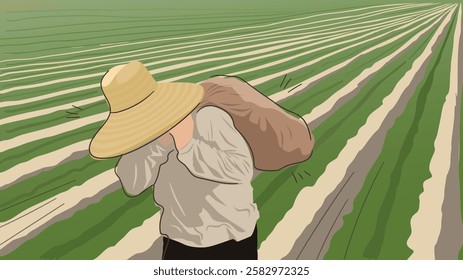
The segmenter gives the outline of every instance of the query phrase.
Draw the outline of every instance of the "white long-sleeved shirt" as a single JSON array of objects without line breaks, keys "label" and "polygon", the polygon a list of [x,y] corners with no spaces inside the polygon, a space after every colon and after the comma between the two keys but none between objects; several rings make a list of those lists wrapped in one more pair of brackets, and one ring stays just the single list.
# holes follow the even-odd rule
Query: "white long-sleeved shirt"
[{"label": "white long-sleeved shirt", "polygon": [[231,118],[224,110],[214,107],[206,107],[192,113],[195,124],[193,137],[187,145],[178,151],[172,143],[165,147],[154,141],[143,147],[121,157],[116,169],[116,173],[120,179],[125,190],[130,196],[135,196],[154,185],[154,200],[162,208],[160,227],[161,233],[183,244],[194,247],[207,247],[233,239],[239,241],[250,236],[253,232],[259,213],[256,205],[253,201],[253,190],[251,184],[254,169],[250,149],[242,136],[235,128]]}]

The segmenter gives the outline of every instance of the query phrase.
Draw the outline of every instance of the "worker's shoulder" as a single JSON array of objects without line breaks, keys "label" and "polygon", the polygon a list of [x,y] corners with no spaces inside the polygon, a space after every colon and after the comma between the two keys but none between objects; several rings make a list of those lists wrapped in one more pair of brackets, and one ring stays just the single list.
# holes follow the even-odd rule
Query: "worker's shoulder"
[{"label": "worker's shoulder", "polygon": [[210,123],[224,121],[228,122],[232,122],[232,119],[230,115],[223,109],[219,107],[215,106],[208,106],[201,108],[197,111],[196,116],[196,120],[199,122],[206,122]]}]

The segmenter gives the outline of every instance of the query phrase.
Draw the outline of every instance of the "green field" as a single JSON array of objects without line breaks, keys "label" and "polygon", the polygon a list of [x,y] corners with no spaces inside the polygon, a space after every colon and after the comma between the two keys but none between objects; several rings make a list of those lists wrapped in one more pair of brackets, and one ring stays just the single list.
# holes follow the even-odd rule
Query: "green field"
[{"label": "green field", "polygon": [[[441,94],[431,94],[448,91],[448,79],[450,67],[452,40],[448,35],[439,47],[439,51],[433,56],[432,67],[428,71],[416,94],[408,104],[404,113],[390,131],[381,154],[366,180],[363,188],[356,201],[356,209],[346,219],[344,227],[333,240],[333,245],[338,240],[343,239],[343,244],[338,247],[345,246],[345,252],[332,250],[333,255],[327,254],[328,258],[356,258],[381,259],[408,258],[411,252],[406,244],[410,231],[410,220],[412,216],[418,209],[418,196],[423,190],[423,181],[431,176],[428,163],[432,155],[434,138],[431,136],[436,134],[440,115],[445,96]],[[358,243],[357,247],[354,242]]]},{"label": "green field", "polygon": [[[72,145],[91,138],[104,121],[108,106],[99,87],[100,78],[110,67],[136,59],[144,63],[158,81],[184,81],[197,83],[217,74],[237,75],[274,100],[279,92],[297,89],[290,97],[278,101],[281,106],[308,119],[340,93],[345,93],[338,105],[318,122],[310,123],[316,140],[313,156],[308,161],[277,171],[260,173],[253,181],[254,197],[259,209],[259,245],[269,238],[292,208],[300,192],[315,185],[321,177],[343,175],[326,173],[328,165],[339,158],[347,144],[355,138],[374,112],[386,106],[384,102],[433,41],[447,15],[451,20],[439,36],[419,83],[383,140],[376,140],[382,149],[373,164],[365,166],[366,175],[350,209],[343,212],[334,221],[321,217],[323,223],[342,221],[334,233],[330,231],[321,247],[327,250],[317,258],[334,259],[408,259],[414,251],[407,243],[412,233],[411,218],[421,211],[419,198],[425,181],[438,173],[430,167],[431,159],[439,152],[434,146],[443,107],[452,84],[457,84],[461,95],[462,72],[456,79],[451,76],[452,67],[462,68],[451,52],[458,47],[463,52],[462,43],[455,43],[457,30],[461,30],[461,6],[454,0],[424,5],[419,1],[400,3],[393,1],[247,1],[226,2],[202,0],[198,1],[171,1],[155,5],[147,1],[132,1],[130,8],[126,2],[82,1],[78,3],[47,1],[37,5],[1,4],[0,61],[0,259],[95,259],[159,211],[150,191],[132,199],[127,197],[118,183],[108,176],[104,184],[97,183],[104,193],[93,198],[75,197],[80,202],[66,210],[52,209],[55,198],[66,206],[71,204],[61,196],[91,184],[96,176],[114,167],[118,159],[98,161],[89,156],[85,145],[71,149]],[[455,206],[461,218],[463,193],[460,188],[460,204]],[[461,156],[460,146],[452,148],[452,156]],[[303,218],[300,223],[308,228],[316,226]],[[463,242],[461,238],[452,241],[460,248]],[[439,185],[442,190],[461,186]],[[362,82],[351,89],[352,82],[357,79]],[[460,160],[458,169],[461,178],[463,166]],[[463,259],[463,250],[453,257]],[[461,119],[459,106],[454,117]],[[462,225],[454,225],[456,230],[463,229],[463,218]],[[319,250],[302,247],[294,250]],[[149,237],[153,228],[144,230]],[[442,246],[438,243],[425,246]]]}]

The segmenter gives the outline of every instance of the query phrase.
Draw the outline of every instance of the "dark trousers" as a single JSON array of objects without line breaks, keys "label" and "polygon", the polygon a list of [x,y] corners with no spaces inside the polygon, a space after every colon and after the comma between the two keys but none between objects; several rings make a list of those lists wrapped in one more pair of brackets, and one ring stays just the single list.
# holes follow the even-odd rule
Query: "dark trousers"
[{"label": "dark trousers", "polygon": [[166,260],[257,260],[257,226],[252,235],[249,237],[240,241],[231,240],[209,247],[198,248],[188,246],[163,236],[163,259]]}]

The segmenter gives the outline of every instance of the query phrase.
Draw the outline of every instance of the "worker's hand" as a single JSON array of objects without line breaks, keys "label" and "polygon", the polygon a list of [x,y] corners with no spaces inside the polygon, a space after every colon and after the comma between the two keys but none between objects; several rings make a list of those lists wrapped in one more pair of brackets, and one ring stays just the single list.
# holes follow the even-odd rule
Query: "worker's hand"
[{"label": "worker's hand", "polygon": [[174,142],[177,149],[178,150],[182,149],[184,147],[189,143],[192,138],[193,134],[194,124],[192,116],[190,114],[168,132],[172,135],[173,139],[174,137]]},{"label": "worker's hand", "polygon": [[173,139],[171,134],[170,133],[166,133],[164,134],[158,138],[157,137],[157,141],[161,147],[166,148],[170,146],[173,142]]}]

